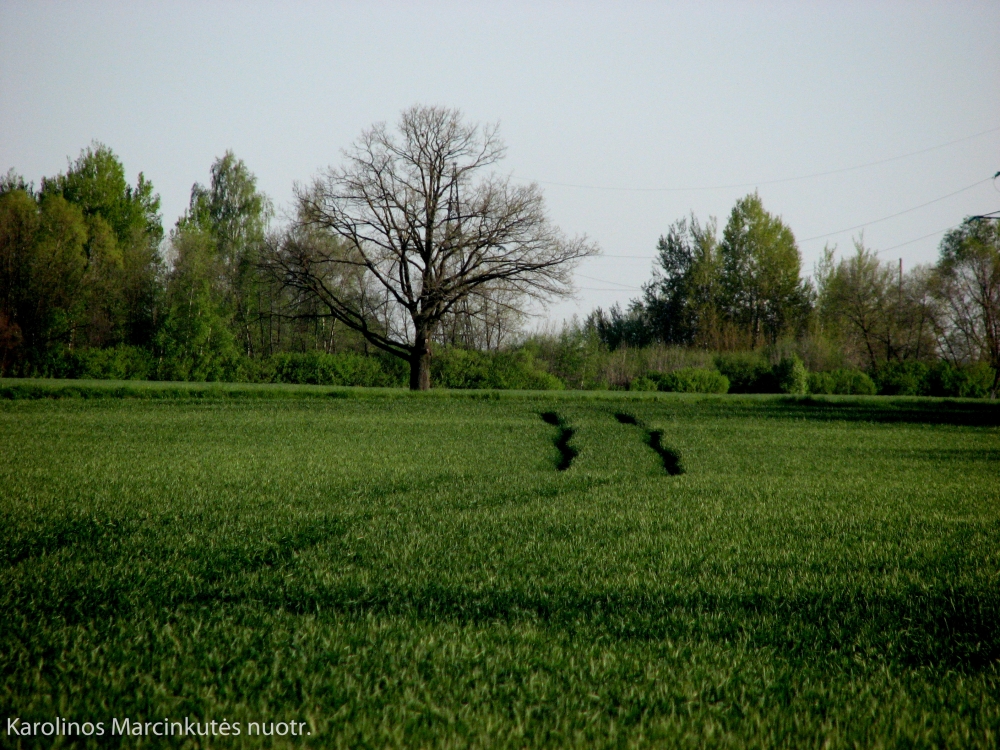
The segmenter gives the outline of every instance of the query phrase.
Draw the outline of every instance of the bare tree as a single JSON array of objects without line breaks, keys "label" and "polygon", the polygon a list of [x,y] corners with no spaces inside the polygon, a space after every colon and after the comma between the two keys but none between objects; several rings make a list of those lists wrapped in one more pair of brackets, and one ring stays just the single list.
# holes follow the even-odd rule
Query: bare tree
[{"label": "bare tree", "polygon": [[995,372],[991,393],[991,398],[996,398],[1000,381],[1000,227],[997,222],[973,218],[967,220],[957,229],[951,231],[942,239],[939,262],[936,268],[936,295],[941,303],[938,328],[943,347],[955,361],[985,360]]},{"label": "bare tree", "polygon": [[296,225],[273,250],[272,262],[287,284],[305,298],[319,299],[327,315],[360,332],[373,345],[410,363],[410,389],[423,390],[430,387],[431,338],[440,322],[464,303],[489,297],[489,290],[503,289],[507,299],[547,299],[571,292],[571,273],[576,261],[599,251],[584,238],[568,239],[548,220],[538,185],[517,186],[487,170],[506,154],[495,127],[465,124],[458,110],[416,105],[403,112],[395,134],[380,123],[367,130],[345,155],[344,166],[327,170],[309,186],[297,188],[298,213]]},{"label": "bare tree", "polygon": [[527,300],[515,289],[508,289],[505,284],[496,283],[482,286],[455,305],[441,321],[436,339],[447,344],[488,351],[498,350],[510,343],[521,330],[527,316]]}]

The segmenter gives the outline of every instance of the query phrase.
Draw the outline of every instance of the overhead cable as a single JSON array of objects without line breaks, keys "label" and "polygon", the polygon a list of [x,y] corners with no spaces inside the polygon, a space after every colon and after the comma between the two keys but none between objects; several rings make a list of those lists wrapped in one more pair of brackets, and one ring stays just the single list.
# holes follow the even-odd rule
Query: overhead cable
[{"label": "overhead cable", "polygon": [[633,285],[627,285],[606,279],[597,278],[584,275],[585,274],[576,273],[575,275],[589,280],[604,283],[609,283],[618,286],[623,287],[622,291],[642,291],[642,289]]},{"label": "overhead cable", "polygon": [[531,180],[527,178],[517,178],[525,181],[554,186],[606,191],[625,192],[690,192],[752,187],[792,182],[844,173],[905,159],[933,151],[999,131],[1000,127],[995,127],[977,133],[916,151],[857,165],[826,171],[791,177],[726,184],[702,186],[646,188],[592,185],[540,180]]},{"label": "overhead cable", "polygon": [[954,192],[948,194],[914,207],[874,220],[861,224],[827,233],[806,238],[799,240],[799,242],[806,242],[818,239],[824,239],[839,234],[859,229],[897,217],[920,209],[967,191],[972,189],[986,182],[990,182],[993,178],[985,178]]},{"label": "overhead cable", "polygon": [[878,250],[876,251],[879,253],[887,252],[919,241],[925,239],[941,234],[955,228],[958,225],[954,225],[945,228],[902,243]]}]

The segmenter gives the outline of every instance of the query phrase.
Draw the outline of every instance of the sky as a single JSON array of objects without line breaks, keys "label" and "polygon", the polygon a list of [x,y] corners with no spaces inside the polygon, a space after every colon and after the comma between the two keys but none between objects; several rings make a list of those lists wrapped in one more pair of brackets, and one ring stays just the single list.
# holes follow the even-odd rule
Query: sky
[{"label": "sky", "polygon": [[827,243],[845,255],[859,236],[884,259],[910,267],[935,261],[942,233],[966,217],[1000,209],[1000,52],[1000,2],[960,2],[481,2],[60,2],[0,0],[0,173],[12,168],[34,183],[60,172],[95,139],[119,155],[133,184],[141,170],[161,195],[164,226],[169,229],[186,207],[193,182],[208,182],[211,163],[229,149],[246,162],[279,210],[292,206],[293,187],[342,162],[342,152],[375,122],[395,123],[403,109],[417,103],[459,108],[470,122],[498,123],[509,153],[497,169],[517,180],[540,183],[552,221],[570,235],[587,235],[604,253],[578,266],[576,296],[541,309],[533,325],[553,324],[634,298],[650,276],[657,240],[682,216],[717,217],[721,229],[736,200],[757,189],[767,210],[782,217],[798,238],[804,275],[810,274]]}]

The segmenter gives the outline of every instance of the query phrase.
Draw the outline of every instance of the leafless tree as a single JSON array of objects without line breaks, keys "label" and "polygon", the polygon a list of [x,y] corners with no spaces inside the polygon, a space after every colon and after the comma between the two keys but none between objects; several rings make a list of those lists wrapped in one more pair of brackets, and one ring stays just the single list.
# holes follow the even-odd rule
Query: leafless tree
[{"label": "leafless tree", "polygon": [[941,255],[936,270],[936,295],[941,304],[938,320],[938,329],[943,347],[951,358],[959,362],[981,360],[988,362],[995,374],[990,397],[996,398],[1000,381],[1000,227],[997,222],[972,218],[944,237],[941,244]]},{"label": "leafless tree", "polygon": [[272,252],[272,265],[301,297],[319,300],[327,315],[362,333],[371,344],[410,363],[410,389],[430,388],[431,337],[442,320],[465,304],[490,298],[490,290],[503,290],[507,299],[547,299],[571,292],[571,272],[577,260],[599,252],[586,238],[567,239],[547,218],[540,189],[534,184],[518,187],[488,169],[506,154],[496,126],[467,125],[458,110],[417,105],[403,112],[395,134],[380,123],[367,130],[344,156],[344,166],[327,170],[309,186],[297,188],[297,223]]},{"label": "leafless tree", "polygon": [[435,339],[447,344],[480,350],[495,351],[509,344],[520,332],[527,317],[527,301],[523,295],[501,283],[495,283],[482,286],[455,305],[441,322]]}]

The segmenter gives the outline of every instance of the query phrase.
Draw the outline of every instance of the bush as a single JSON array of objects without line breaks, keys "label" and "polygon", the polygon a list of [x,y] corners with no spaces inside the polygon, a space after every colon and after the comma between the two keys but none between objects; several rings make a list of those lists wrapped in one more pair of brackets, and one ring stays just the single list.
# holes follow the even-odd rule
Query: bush
[{"label": "bush", "polygon": [[156,365],[149,378],[166,381],[213,382],[247,382],[250,378],[249,373],[256,371],[255,362],[231,347],[220,347],[219,351],[210,349],[199,353],[174,349],[163,354],[157,361]]},{"label": "bush", "polygon": [[945,361],[941,361],[930,368],[927,375],[925,389],[928,394],[933,396],[983,398],[989,396],[994,380],[995,372],[987,363],[981,362],[966,366],[955,366]]},{"label": "bush", "polygon": [[875,384],[869,376],[860,370],[846,369],[839,369],[829,372],[809,373],[808,393],[814,394],[863,395],[873,395],[877,392]]},{"label": "bush", "polygon": [[723,394],[728,392],[730,387],[730,380],[718,371],[701,368],[684,368],[658,376],[658,389],[662,391],[689,393],[716,393]]},{"label": "bush", "polygon": [[760,354],[753,352],[719,354],[715,360],[717,370],[729,380],[729,393],[779,393],[778,385],[771,366]]},{"label": "bush", "polygon": [[261,379],[271,382],[321,385],[378,387],[383,386],[399,386],[405,384],[398,371],[387,367],[384,358],[351,353],[329,354],[315,350],[301,353],[284,353],[273,355],[261,369]]},{"label": "bush", "polygon": [[840,370],[834,372],[836,393],[841,393],[853,395],[876,395],[876,386],[872,379],[865,373],[861,371],[848,369]]},{"label": "bush", "polygon": [[153,378],[156,372],[156,359],[149,349],[122,344],[104,349],[96,348],[84,348],[71,350],[63,344],[52,346],[38,362],[24,364],[21,368],[12,368],[8,375],[18,377],[39,377],[73,379],[126,380],[147,380]]},{"label": "bush", "polygon": [[[538,334],[523,342],[520,350],[531,356],[539,365],[537,369],[549,373],[555,377],[566,387],[576,389],[606,389],[611,385],[606,373],[609,356],[607,348],[602,345],[595,332],[575,325],[565,326],[558,335]],[[616,385],[626,385],[627,380]]]},{"label": "bush", "polygon": [[632,380],[629,385],[629,391],[654,391],[658,390],[658,386],[657,382],[650,378],[646,377],[639,377]]},{"label": "bush", "polygon": [[773,368],[773,376],[779,392],[787,394],[801,395],[807,393],[808,383],[808,372],[799,356],[794,355],[783,357]]},{"label": "bush", "polygon": [[985,362],[957,366],[942,360],[931,365],[915,361],[886,363],[873,372],[873,378],[880,394],[887,395],[909,395],[949,397],[983,398],[989,396],[995,373]]},{"label": "bush", "polygon": [[873,379],[880,395],[895,395],[910,396],[929,395],[928,378],[930,370],[926,363],[915,361],[885,363],[873,372]]},{"label": "bush", "polygon": [[431,381],[433,387],[463,389],[559,390],[565,388],[561,380],[542,369],[529,352],[522,350],[510,352],[484,352],[454,348],[441,348],[431,356]]},{"label": "bush", "polygon": [[154,375],[156,367],[155,359],[151,351],[144,348],[125,345],[120,345],[104,349],[91,348],[79,350],[76,355],[78,364],[76,378],[116,380],[148,380]]}]

